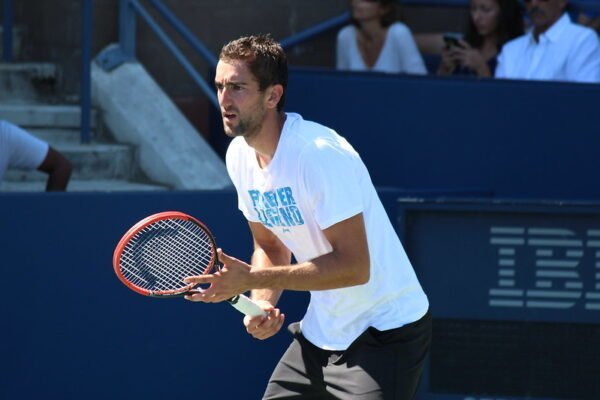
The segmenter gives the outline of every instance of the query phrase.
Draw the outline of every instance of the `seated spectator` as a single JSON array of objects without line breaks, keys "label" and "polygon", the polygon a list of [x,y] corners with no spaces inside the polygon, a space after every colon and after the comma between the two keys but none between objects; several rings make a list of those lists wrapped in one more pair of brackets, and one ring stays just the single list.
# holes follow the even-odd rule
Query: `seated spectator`
[{"label": "seated spectator", "polygon": [[521,10],[516,0],[470,0],[470,14],[464,39],[456,42],[447,42],[445,48],[442,52],[442,59],[437,71],[437,75],[475,75],[481,77],[493,77],[497,63],[497,56],[503,46],[506,42],[523,34],[523,18]]},{"label": "seated spectator", "polygon": [[8,168],[27,169],[37,169],[48,174],[46,187],[46,191],[65,191],[71,174],[72,167],[69,161],[61,154],[46,143],[18,127],[5,121],[0,121],[0,182]]},{"label": "seated spectator", "polygon": [[338,33],[337,42],[337,68],[343,70],[372,71],[395,73],[426,74],[426,68],[408,26],[395,21],[395,0],[351,0],[351,9],[353,25],[345,27]]},{"label": "seated spectator", "polygon": [[592,29],[572,23],[568,15],[565,11],[567,0],[525,0],[525,7],[533,28],[526,34],[507,43],[503,48],[498,60],[498,65],[495,76],[499,78],[566,81],[585,82],[600,82],[600,41],[597,34]]}]

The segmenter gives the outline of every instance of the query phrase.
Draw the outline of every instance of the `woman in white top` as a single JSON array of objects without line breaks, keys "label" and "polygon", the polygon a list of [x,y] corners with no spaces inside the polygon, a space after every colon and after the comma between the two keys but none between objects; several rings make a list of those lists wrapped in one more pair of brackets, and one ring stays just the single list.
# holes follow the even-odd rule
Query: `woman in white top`
[{"label": "woman in white top", "polygon": [[426,68],[410,31],[407,26],[399,22],[394,22],[395,14],[395,0],[350,0],[353,25],[346,26],[338,33],[337,42],[337,68],[341,70],[370,71],[393,73],[426,74]]}]

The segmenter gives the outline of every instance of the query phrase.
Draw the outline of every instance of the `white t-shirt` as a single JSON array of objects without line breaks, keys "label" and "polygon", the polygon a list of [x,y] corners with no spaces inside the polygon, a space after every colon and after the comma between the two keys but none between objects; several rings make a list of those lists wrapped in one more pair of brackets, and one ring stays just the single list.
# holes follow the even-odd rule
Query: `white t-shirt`
[{"label": "white t-shirt", "polygon": [[504,45],[498,59],[498,63],[495,73],[495,78],[559,81],[592,82],[600,82],[600,41],[597,34],[593,30],[571,22],[566,13],[545,32],[540,35],[537,43],[532,32],[531,32],[512,40]]},{"label": "white t-shirt", "polygon": [[390,26],[383,46],[380,54],[376,62],[372,68],[366,66],[358,47],[356,35],[357,34],[356,27],[352,25],[347,26],[340,30],[337,37],[337,45],[336,49],[337,55],[336,69],[344,70],[365,71],[372,71],[392,73],[427,74],[426,68],[420,53],[408,27],[400,22],[396,22]]},{"label": "white t-shirt", "polygon": [[312,291],[310,303],[301,325],[303,335],[311,342],[322,349],[343,350],[370,326],[383,330],[396,328],[420,319],[428,309],[428,300],[421,287],[399,239],[379,199],[366,168],[359,156],[349,143],[334,131],[316,123],[303,120],[299,114],[288,113],[273,160],[262,170],[257,161],[255,152],[241,136],[231,141],[226,158],[228,171],[238,193],[238,206],[248,220],[261,223],[275,234],[292,252],[299,263],[330,252],[332,248],[322,231],[337,223],[363,212],[365,222],[371,265],[369,282],[362,285],[331,290]]},{"label": "white t-shirt", "polygon": [[44,160],[48,152],[49,147],[47,143],[39,139],[20,128],[0,119],[0,182],[8,168],[25,169],[35,169],[39,167]]}]

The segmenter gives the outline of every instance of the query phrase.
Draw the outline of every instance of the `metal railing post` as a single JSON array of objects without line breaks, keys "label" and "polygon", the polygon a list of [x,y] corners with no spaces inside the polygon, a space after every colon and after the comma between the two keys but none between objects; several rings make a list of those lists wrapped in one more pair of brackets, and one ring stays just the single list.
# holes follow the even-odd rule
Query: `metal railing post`
[{"label": "metal railing post", "polygon": [[2,54],[4,62],[13,62],[13,0],[3,0],[3,31],[2,35],[3,45],[3,50]]},{"label": "metal railing post", "polygon": [[136,14],[129,0],[120,0],[119,8],[119,42],[120,48],[127,58],[135,59],[136,37]]},{"label": "metal railing post", "polygon": [[82,40],[81,75],[81,83],[81,143],[89,143],[91,139],[91,129],[90,125],[91,119],[91,57],[92,25],[92,0],[84,0],[82,3]]}]

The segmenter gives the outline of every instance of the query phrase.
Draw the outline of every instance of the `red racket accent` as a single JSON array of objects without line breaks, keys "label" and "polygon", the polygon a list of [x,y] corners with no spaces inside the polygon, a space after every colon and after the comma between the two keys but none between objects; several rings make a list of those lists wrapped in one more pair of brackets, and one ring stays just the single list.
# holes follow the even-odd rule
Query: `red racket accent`
[{"label": "red racket accent", "polygon": [[157,297],[170,297],[183,295],[192,289],[194,285],[184,284],[183,277],[205,274],[209,273],[217,262],[216,245],[213,236],[205,225],[196,219],[186,214],[175,211],[168,211],[155,214],[143,219],[126,232],[117,245],[113,257],[113,267],[118,278],[129,288],[143,295]]}]

